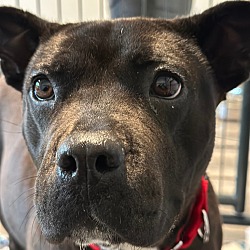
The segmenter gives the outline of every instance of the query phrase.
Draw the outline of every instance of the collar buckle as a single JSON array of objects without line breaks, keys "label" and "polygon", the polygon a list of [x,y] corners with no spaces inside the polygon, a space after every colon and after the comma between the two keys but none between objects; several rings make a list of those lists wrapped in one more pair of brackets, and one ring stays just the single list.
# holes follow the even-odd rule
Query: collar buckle
[{"label": "collar buckle", "polygon": [[207,243],[209,241],[210,233],[210,227],[208,215],[206,211],[207,210],[202,209],[203,221],[204,221],[203,232],[202,231],[200,227],[198,230],[198,235],[203,239],[203,243]]},{"label": "collar buckle", "polygon": [[182,240],[180,240],[174,247],[169,250],[177,250],[181,248],[183,244],[184,244]]}]

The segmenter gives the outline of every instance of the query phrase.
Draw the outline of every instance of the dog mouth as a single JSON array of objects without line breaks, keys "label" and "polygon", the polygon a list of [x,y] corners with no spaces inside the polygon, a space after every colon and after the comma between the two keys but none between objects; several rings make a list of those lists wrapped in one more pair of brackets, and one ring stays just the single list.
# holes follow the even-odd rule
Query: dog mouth
[{"label": "dog mouth", "polygon": [[[62,242],[67,237],[71,241],[81,245],[88,245],[94,243],[105,243],[105,245],[110,245],[118,247],[118,245],[127,242],[133,245],[144,246],[149,246],[157,238],[152,232],[152,228],[156,228],[160,223],[160,218],[158,208],[159,202],[151,203],[151,201],[146,204],[133,190],[118,178],[113,183],[113,187],[117,191],[111,191],[112,188],[106,177],[102,177],[102,180],[97,184],[88,190],[82,185],[76,183],[72,185],[59,185],[51,184],[43,194],[39,193],[36,202],[37,215],[42,232],[45,237],[50,243],[57,244]],[[155,229],[156,234],[160,232]]]},{"label": "dog mouth", "polygon": [[80,247],[85,248],[93,244],[100,246],[101,249],[110,249],[110,248],[114,249],[118,249],[120,244],[124,242],[124,240],[112,230],[108,227],[101,224],[95,221],[95,227],[90,230],[85,228],[75,229],[73,231],[71,235],[70,234],[70,239],[77,245],[82,246]]},{"label": "dog mouth", "polygon": [[[111,211],[107,212],[108,208],[92,209],[85,209],[81,214],[77,214],[73,211],[75,215],[69,219],[66,219],[67,215],[62,214],[59,218],[55,213],[49,221],[44,218],[40,223],[43,234],[48,241],[53,244],[58,244],[64,241],[66,238],[78,245],[83,246],[87,246],[94,243],[101,246],[101,249],[110,248],[110,246],[115,249],[120,249],[119,245],[128,242],[135,246],[138,245],[143,245],[147,246],[150,245],[148,241],[148,236],[152,230],[147,220],[154,224],[156,219],[158,216],[157,212],[142,212],[137,214],[133,213],[133,222],[129,219],[124,222],[124,217],[127,217],[127,211],[125,216],[123,213],[115,215],[120,218],[119,224],[116,219],[103,215],[102,210],[106,210],[106,214],[113,214],[117,211]],[[143,229],[141,225],[139,227],[134,224],[143,224],[151,230]],[[140,233],[137,237],[136,231]],[[57,220],[57,225],[53,222]],[[151,238],[149,242],[153,242]]]},{"label": "dog mouth", "polygon": [[[123,242],[122,238],[118,235],[108,226],[102,224],[99,220],[95,219],[90,215],[83,212],[82,216],[75,217],[75,220],[72,224],[72,218],[71,221],[65,218],[64,219],[60,218],[57,219],[58,224],[56,225],[51,223],[48,226],[48,222],[44,219],[43,221],[39,220],[41,229],[43,235],[49,243],[54,244],[60,244],[66,239],[75,244],[81,246],[87,246],[94,243],[100,245],[106,246],[110,245],[114,245],[118,246],[119,244]],[[55,219],[55,215],[53,215],[53,219]],[[78,220],[78,223],[74,222]]]},{"label": "dog mouth", "polygon": [[[134,207],[130,206],[128,200],[120,201],[121,206],[117,205],[117,210],[113,210],[114,204],[119,204],[119,201],[114,202],[107,201],[103,204],[91,201],[92,202],[80,200],[72,207],[71,211],[68,211],[64,208],[59,215],[59,213],[41,213],[42,209],[39,204],[37,207],[38,215],[40,212],[39,220],[43,235],[44,235],[47,241],[53,244],[59,244],[66,240],[71,242],[83,249],[87,247],[92,250],[123,249],[125,244],[135,247],[155,247],[163,238],[168,237],[168,233],[171,228],[162,228],[167,225],[172,225],[174,221],[167,220],[167,214],[155,209],[149,211],[144,208],[140,207],[133,201],[131,202],[135,203]],[[70,199],[65,199],[65,203],[71,204]],[[54,204],[54,209],[60,210],[60,208]],[[129,210],[123,205],[128,203]],[[89,247],[93,244],[98,246],[93,248]],[[88,204],[89,204],[84,206],[81,204]]]},{"label": "dog mouth", "polygon": [[[80,242],[76,242],[76,246],[77,244],[80,248],[81,249],[85,249],[87,248],[93,250],[120,250],[133,249],[137,249],[136,247],[127,243],[111,244],[113,243],[102,241],[93,241],[93,243],[89,244],[81,244]],[[144,248],[142,247],[138,247],[138,249],[143,250],[155,250],[158,248],[154,247],[148,247]]]},{"label": "dog mouth", "polygon": [[[80,247],[80,249],[84,249],[99,250],[120,250],[133,249],[137,249],[136,247],[127,243],[125,243],[113,244],[107,241],[93,241],[92,243],[88,244],[83,244],[80,242],[76,242],[76,245]],[[138,249],[143,250],[155,250],[158,248],[154,247],[148,247],[144,248],[142,247],[138,247]]]}]

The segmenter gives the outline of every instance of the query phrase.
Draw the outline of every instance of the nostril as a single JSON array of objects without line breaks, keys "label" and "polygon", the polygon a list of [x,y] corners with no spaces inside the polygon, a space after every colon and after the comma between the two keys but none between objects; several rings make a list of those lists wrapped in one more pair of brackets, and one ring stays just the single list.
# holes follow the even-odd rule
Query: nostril
[{"label": "nostril", "polygon": [[69,173],[71,174],[77,171],[77,165],[76,161],[74,157],[69,155],[62,155],[59,160],[58,165],[64,173],[65,172]]},{"label": "nostril", "polygon": [[115,158],[117,157],[106,155],[99,155],[96,159],[95,166],[97,171],[101,173],[107,172],[119,167],[119,160]]}]

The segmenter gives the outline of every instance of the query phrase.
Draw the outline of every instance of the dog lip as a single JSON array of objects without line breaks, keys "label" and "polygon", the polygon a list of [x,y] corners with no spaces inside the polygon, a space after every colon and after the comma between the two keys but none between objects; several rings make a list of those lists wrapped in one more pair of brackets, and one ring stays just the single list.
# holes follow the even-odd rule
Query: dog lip
[{"label": "dog lip", "polygon": [[51,239],[46,237],[46,239],[49,243],[57,245],[58,244],[62,243],[64,240],[64,236],[62,239],[58,239],[52,238]]},{"label": "dog lip", "polygon": [[54,244],[58,244],[62,243],[67,236],[66,233],[58,232],[56,233],[43,233],[44,236],[49,243]]}]

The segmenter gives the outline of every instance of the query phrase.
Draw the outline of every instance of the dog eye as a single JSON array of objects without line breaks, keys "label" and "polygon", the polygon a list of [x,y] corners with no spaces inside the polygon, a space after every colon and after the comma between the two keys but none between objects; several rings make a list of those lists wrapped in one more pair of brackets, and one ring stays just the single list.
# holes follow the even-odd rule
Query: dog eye
[{"label": "dog eye", "polygon": [[178,96],[181,90],[182,86],[181,81],[176,77],[168,73],[164,73],[159,75],[155,78],[150,91],[152,96],[155,96],[166,99],[173,99]]},{"label": "dog eye", "polygon": [[44,76],[39,76],[41,77],[36,77],[33,82],[33,93],[35,97],[39,100],[49,100],[53,98],[54,96],[54,91],[51,83],[48,78]]}]

